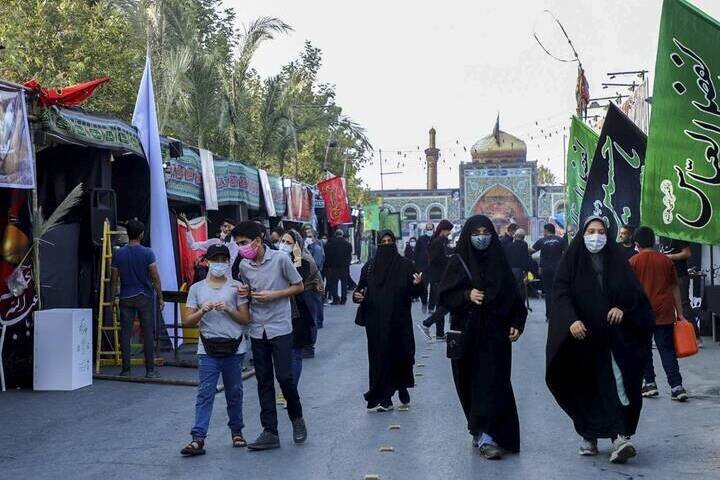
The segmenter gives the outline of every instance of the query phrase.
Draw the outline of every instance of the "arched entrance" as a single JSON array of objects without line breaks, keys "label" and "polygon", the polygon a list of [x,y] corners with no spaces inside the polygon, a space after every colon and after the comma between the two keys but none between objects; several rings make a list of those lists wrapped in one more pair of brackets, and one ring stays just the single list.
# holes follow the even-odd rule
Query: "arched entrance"
[{"label": "arched entrance", "polygon": [[488,216],[493,222],[498,233],[504,232],[505,228],[509,223],[513,222],[519,225],[519,227],[528,231],[529,221],[526,210],[519,198],[508,188],[502,185],[495,185],[487,190],[476,202],[472,210],[473,214],[482,214]]}]

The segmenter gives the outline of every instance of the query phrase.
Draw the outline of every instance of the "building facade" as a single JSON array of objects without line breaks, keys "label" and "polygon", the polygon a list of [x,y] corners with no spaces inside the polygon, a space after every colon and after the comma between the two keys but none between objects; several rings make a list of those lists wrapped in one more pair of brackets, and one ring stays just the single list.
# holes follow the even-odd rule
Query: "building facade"
[{"label": "building facade", "polygon": [[483,214],[491,218],[498,232],[503,232],[509,223],[516,223],[535,239],[541,235],[543,225],[549,221],[563,226],[565,208],[564,185],[538,185],[537,162],[527,160],[527,146],[522,140],[499,129],[499,119],[492,133],[478,140],[471,149],[470,162],[461,162],[459,172],[459,189],[437,189],[437,166],[440,150],[436,148],[436,131],[432,128],[429,133],[429,146],[426,150],[427,178],[425,189],[412,189],[373,191],[373,195],[382,197],[384,207],[391,211],[400,213],[404,238],[417,235],[427,222],[436,223],[446,217],[459,227],[472,215]]}]

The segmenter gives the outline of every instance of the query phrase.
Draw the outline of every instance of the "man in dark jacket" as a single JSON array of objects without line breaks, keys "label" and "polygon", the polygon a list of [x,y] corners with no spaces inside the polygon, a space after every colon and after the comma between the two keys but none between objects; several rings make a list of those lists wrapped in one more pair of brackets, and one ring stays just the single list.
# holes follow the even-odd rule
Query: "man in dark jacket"
[{"label": "man in dark jacket", "polygon": [[529,247],[525,240],[525,231],[522,229],[517,229],[514,236],[514,241],[508,245],[504,247],[507,259],[510,267],[514,275],[520,292],[524,300],[527,298],[527,291],[524,280],[528,272],[537,273],[537,265],[532,259],[529,253]]},{"label": "man in dark jacket", "polygon": [[[332,305],[346,304],[348,283],[347,278],[352,255],[352,247],[349,242],[345,240],[343,232],[338,229],[333,238],[329,239],[325,247],[325,269],[327,278],[328,288],[333,298]],[[340,294],[338,297],[338,282],[341,284]]]},{"label": "man in dark jacket", "polygon": [[445,316],[448,312],[445,308],[437,304],[439,291],[439,285],[442,279],[449,260],[449,256],[452,252],[448,244],[449,242],[448,238],[454,226],[450,221],[445,219],[439,222],[436,232],[431,239],[429,250],[429,278],[431,285],[431,307],[437,307],[433,314],[422,322],[423,331],[429,338],[429,329],[434,323],[436,326],[436,339],[441,340],[445,339]]},{"label": "man in dark jacket", "polygon": [[429,244],[434,231],[434,225],[431,223],[427,223],[422,234],[417,240],[414,253],[414,260],[416,268],[423,273],[422,285],[420,298],[422,305],[422,312],[427,314],[428,308],[429,286],[430,286],[428,269],[429,263]]},{"label": "man in dark jacket", "polygon": [[499,239],[504,250],[507,252],[508,248],[514,241],[514,237],[518,229],[518,225],[514,223],[509,223],[506,228],[506,233],[499,237]]}]

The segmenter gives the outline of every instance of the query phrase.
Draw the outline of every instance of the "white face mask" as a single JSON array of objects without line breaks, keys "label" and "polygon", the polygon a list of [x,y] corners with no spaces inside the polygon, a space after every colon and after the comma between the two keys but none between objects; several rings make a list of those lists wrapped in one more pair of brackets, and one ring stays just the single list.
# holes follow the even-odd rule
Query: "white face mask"
[{"label": "white face mask", "polygon": [[220,263],[210,262],[208,265],[208,270],[210,275],[214,277],[219,278],[223,277],[226,275],[229,268],[229,263]]},{"label": "white face mask", "polygon": [[584,242],[587,249],[590,253],[597,253],[603,249],[607,242],[607,236],[604,234],[587,234],[583,236]]}]

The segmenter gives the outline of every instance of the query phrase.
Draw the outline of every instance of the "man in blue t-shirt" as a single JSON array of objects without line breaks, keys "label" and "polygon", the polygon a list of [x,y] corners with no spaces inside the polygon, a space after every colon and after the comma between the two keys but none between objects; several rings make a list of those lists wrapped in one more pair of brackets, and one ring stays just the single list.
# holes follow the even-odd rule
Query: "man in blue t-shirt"
[{"label": "man in blue t-shirt", "polygon": [[122,365],[121,376],[130,376],[130,344],[134,318],[138,316],[143,332],[143,344],[146,372],[146,378],[156,378],[160,375],[154,370],[154,321],[156,312],[163,307],[162,289],[155,256],[152,250],[141,245],[145,228],[142,222],[135,220],[130,220],[127,225],[129,244],[121,248],[113,255],[111,278],[112,291],[115,295],[119,287],[119,295]]}]

